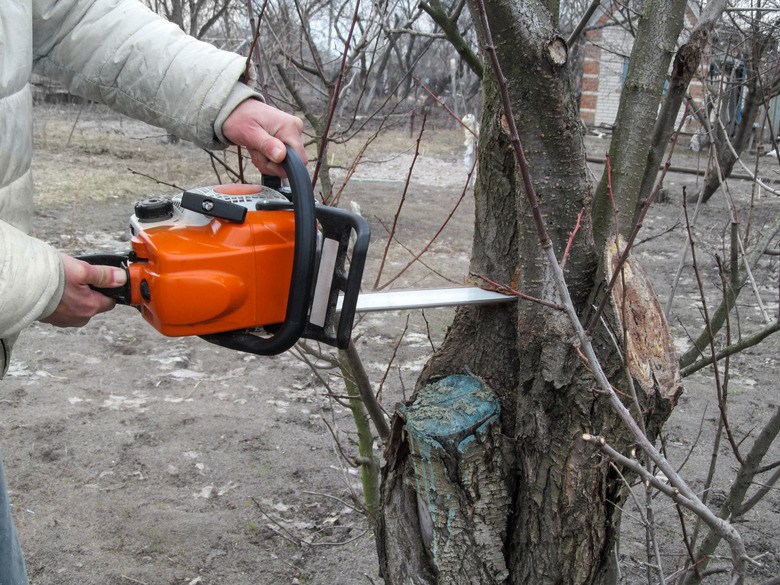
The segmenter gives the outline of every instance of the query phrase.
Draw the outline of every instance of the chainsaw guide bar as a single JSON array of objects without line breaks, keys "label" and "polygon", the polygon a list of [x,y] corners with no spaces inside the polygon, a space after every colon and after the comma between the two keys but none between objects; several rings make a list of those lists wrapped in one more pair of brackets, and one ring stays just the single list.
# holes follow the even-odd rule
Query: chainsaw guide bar
[{"label": "chainsaw guide bar", "polygon": [[[454,287],[450,288],[411,290],[401,290],[361,293],[358,297],[355,313],[362,313],[447,307],[467,305],[492,305],[512,302],[517,300],[516,296],[483,289],[478,287]],[[341,311],[341,298],[336,311]]]}]

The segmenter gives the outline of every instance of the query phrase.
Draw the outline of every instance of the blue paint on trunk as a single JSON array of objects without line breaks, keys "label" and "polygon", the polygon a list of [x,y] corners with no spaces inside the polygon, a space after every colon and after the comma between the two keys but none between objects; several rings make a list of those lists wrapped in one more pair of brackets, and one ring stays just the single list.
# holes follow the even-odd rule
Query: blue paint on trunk
[{"label": "blue paint on trunk", "polygon": [[[437,512],[446,513],[444,550],[448,550],[451,523],[456,515],[456,504],[448,500],[452,497],[445,488],[443,495],[436,485],[435,463],[442,466],[446,460],[455,461],[465,454],[478,440],[477,436],[490,424],[496,422],[500,413],[500,408],[497,397],[476,376],[454,375],[429,384],[420,390],[413,405],[399,407],[399,414],[404,419],[415,472],[416,491],[423,501],[433,526],[437,525]],[[439,546],[439,535],[434,531],[430,548],[434,561],[438,558]],[[460,478],[467,483],[470,478]]]},{"label": "blue paint on trunk", "polygon": [[460,442],[474,435],[478,428],[498,416],[500,412],[498,401],[493,392],[484,386],[481,380],[475,376],[454,375],[430,384],[420,390],[414,404],[399,409],[401,415],[406,421],[407,431],[419,441],[445,448],[458,448]]}]

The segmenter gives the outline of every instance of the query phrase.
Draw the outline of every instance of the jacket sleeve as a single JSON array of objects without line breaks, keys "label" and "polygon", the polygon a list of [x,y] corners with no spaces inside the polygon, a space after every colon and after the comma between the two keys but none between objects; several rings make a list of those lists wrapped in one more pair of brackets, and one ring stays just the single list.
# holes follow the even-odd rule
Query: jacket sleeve
[{"label": "jacket sleeve", "polygon": [[187,36],[175,25],[156,15],[136,0],[34,0],[33,30],[34,38],[34,70],[62,82],[71,92],[89,99],[102,102],[125,114],[163,128],[180,137],[210,148],[222,147],[214,125],[221,109],[233,92],[237,82],[244,74],[246,58],[221,50]]},{"label": "jacket sleeve", "polygon": [[53,312],[59,303],[63,293],[64,283],[64,269],[60,255],[53,247],[24,233],[7,223],[0,221],[0,340],[11,337],[33,322],[46,317]]}]

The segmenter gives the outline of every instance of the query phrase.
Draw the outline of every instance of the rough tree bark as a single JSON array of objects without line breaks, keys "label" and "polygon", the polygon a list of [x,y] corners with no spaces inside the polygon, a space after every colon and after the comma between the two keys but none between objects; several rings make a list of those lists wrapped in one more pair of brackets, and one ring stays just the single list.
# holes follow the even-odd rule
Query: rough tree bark
[{"label": "rough tree bark", "polygon": [[[609,192],[609,178],[617,208],[621,213],[619,231],[623,237],[628,237],[633,227],[632,223],[639,201],[642,183],[646,182],[657,174],[657,166],[649,170],[652,177],[645,177],[648,157],[652,158],[652,149],[659,102],[663,98],[664,86],[678,37],[682,29],[685,1],[675,0],[647,0],[643,6],[643,15],[638,24],[636,38],[630,57],[610,147],[611,173],[603,175],[598,189],[593,211],[596,242],[602,244],[614,228],[613,215],[613,198]],[[664,115],[673,121],[677,112],[669,112]]]},{"label": "rough tree bark", "polygon": [[[382,498],[377,534],[381,573],[387,584],[607,584],[615,581],[614,555],[620,520],[621,483],[616,472],[598,458],[581,437],[584,432],[606,436],[619,451],[629,449],[631,439],[595,386],[575,347],[572,327],[563,312],[547,305],[522,300],[516,307],[460,308],[442,346],[422,373],[416,402],[395,417],[383,471]],[[598,215],[600,240],[595,240],[591,218],[593,192],[583,146],[565,44],[554,27],[555,18],[544,5],[534,0],[488,1],[486,10],[498,57],[504,70],[519,132],[544,217],[559,260],[584,209],[564,270],[574,304],[582,319],[587,321],[624,246],[609,235],[613,226],[611,214]],[[518,173],[500,103],[496,78],[486,67],[479,148],[479,180],[475,189],[476,215],[471,270],[542,300],[559,302]],[[604,368],[617,388],[627,390],[631,378],[638,394],[634,416],[642,419],[653,437],[673,407],[680,390],[675,355],[667,325],[645,273],[632,259],[601,323],[592,333]],[[463,373],[466,367],[494,394],[500,407],[499,426],[457,438],[470,448],[482,447],[481,455],[451,449],[445,457],[426,450],[423,458],[435,483],[420,483],[420,450],[415,413],[435,389],[437,377]],[[468,461],[478,460],[503,471],[480,479],[479,490],[458,471]],[[486,514],[483,499],[488,488],[498,495],[507,492],[511,506],[498,505],[504,517]],[[670,5],[646,0],[645,11],[668,18]],[[453,523],[430,523],[431,505],[438,519],[453,517]],[[494,544],[487,555],[483,535],[488,533]],[[659,70],[667,65],[647,51]],[[470,6],[475,23],[479,21],[473,2]],[[637,199],[640,180],[630,195]],[[659,99],[661,87],[651,89]]]}]

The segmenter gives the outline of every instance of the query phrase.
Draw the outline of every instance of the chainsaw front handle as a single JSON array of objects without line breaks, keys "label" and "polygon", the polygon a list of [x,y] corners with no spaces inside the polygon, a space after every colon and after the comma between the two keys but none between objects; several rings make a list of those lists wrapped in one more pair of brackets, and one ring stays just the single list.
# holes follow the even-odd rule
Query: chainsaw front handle
[{"label": "chainsaw front handle", "polygon": [[310,177],[303,161],[296,151],[288,146],[286,159],[281,163],[290,184],[295,224],[295,239],[292,274],[286,310],[285,319],[278,330],[270,337],[262,337],[246,331],[235,331],[202,335],[203,339],[215,344],[232,349],[260,355],[276,355],[290,349],[302,335],[308,323],[308,313],[312,295],[312,285],[317,261],[316,254],[317,230],[314,195]]}]

